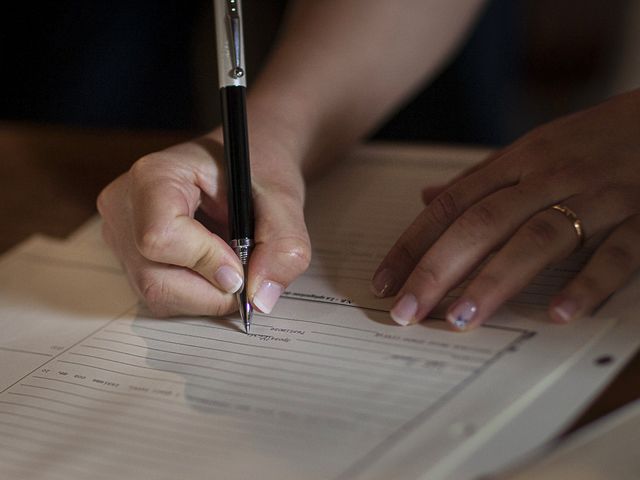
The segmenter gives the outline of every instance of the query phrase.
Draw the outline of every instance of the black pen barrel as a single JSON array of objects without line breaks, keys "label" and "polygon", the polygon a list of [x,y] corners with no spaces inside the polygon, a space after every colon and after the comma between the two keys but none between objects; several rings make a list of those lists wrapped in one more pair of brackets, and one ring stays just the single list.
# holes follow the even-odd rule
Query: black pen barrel
[{"label": "black pen barrel", "polygon": [[246,238],[253,239],[254,233],[254,219],[252,203],[252,195],[248,138],[246,115],[246,88],[242,86],[228,86],[220,89],[223,118],[228,119],[224,124],[224,150],[227,175],[229,224],[230,230],[230,239],[241,239]]}]

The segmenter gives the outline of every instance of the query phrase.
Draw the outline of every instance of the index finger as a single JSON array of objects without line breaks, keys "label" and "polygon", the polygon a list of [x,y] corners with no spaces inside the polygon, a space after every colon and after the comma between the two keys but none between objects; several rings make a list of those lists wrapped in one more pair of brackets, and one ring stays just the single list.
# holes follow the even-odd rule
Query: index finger
[{"label": "index finger", "polygon": [[132,170],[131,192],[134,235],[136,245],[140,253],[151,261],[185,267],[197,272],[211,283],[227,293],[233,293],[241,288],[243,281],[243,271],[239,260],[233,251],[224,240],[209,231],[199,222],[192,217],[198,207],[201,191],[198,186],[195,172],[191,175],[188,169],[183,169],[177,174],[169,169],[158,169],[157,164],[150,165],[143,163]]},{"label": "index finger", "polygon": [[434,198],[403,233],[382,261],[373,278],[372,286],[376,295],[382,297],[395,295],[424,254],[459,216],[479,200],[496,191],[517,183],[519,177],[517,167],[508,165],[506,167],[496,162],[489,162],[485,166],[463,176]]}]

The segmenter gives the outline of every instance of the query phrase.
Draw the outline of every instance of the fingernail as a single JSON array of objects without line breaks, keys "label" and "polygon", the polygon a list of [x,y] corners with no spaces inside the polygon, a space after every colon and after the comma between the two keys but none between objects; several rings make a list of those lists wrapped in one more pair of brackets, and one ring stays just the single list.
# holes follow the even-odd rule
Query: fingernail
[{"label": "fingernail", "polygon": [[465,330],[473,320],[477,311],[477,307],[473,301],[466,299],[460,299],[451,306],[447,313],[446,318],[449,323],[457,330]]},{"label": "fingernail", "polygon": [[411,294],[405,294],[394,306],[390,312],[390,314],[393,320],[400,325],[406,326],[413,322],[418,308],[418,303],[416,297]]},{"label": "fingernail", "polygon": [[559,321],[563,323],[567,323],[571,321],[576,315],[579,309],[579,306],[577,302],[571,299],[562,299],[556,304],[552,307],[551,312],[552,316],[554,320]]},{"label": "fingernail", "polygon": [[373,279],[372,284],[373,291],[375,295],[381,298],[387,296],[391,291],[394,285],[394,277],[393,273],[390,269],[386,268],[376,274]]},{"label": "fingernail", "polygon": [[262,313],[270,313],[284,290],[283,286],[275,282],[264,280],[253,297],[253,303]]},{"label": "fingernail", "polygon": [[227,265],[223,265],[214,273],[214,278],[221,288],[225,290],[228,293],[234,293],[240,290],[243,284],[243,279],[241,275],[233,268]]}]

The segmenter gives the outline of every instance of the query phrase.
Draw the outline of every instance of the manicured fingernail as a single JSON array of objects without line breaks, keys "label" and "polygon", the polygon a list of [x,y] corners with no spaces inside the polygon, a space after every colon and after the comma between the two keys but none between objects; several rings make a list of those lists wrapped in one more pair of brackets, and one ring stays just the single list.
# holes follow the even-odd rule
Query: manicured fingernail
[{"label": "manicured fingernail", "polygon": [[264,280],[253,297],[253,303],[262,313],[270,313],[279,298],[284,291],[284,287],[278,283],[267,280]]},{"label": "manicured fingernail", "polygon": [[386,268],[376,274],[373,279],[372,284],[373,291],[376,296],[382,298],[388,295],[391,291],[394,286],[394,277],[393,273],[390,269]]},{"label": "manicured fingernail", "polygon": [[390,312],[390,314],[393,320],[400,325],[406,326],[413,322],[418,308],[418,303],[416,297],[411,294],[405,294],[394,306]]},{"label": "manicured fingernail", "polygon": [[234,293],[240,290],[243,284],[243,279],[241,275],[233,268],[227,265],[223,265],[215,272],[214,277],[216,281],[220,286],[223,289],[228,293]]},{"label": "manicured fingernail", "polygon": [[552,307],[551,312],[553,319],[563,323],[567,323],[571,321],[576,315],[579,309],[578,303],[571,299],[562,299]]},{"label": "manicured fingernail", "polygon": [[447,321],[457,330],[465,330],[473,320],[477,311],[477,306],[471,300],[465,299],[460,299],[452,305],[448,311],[446,317]]}]

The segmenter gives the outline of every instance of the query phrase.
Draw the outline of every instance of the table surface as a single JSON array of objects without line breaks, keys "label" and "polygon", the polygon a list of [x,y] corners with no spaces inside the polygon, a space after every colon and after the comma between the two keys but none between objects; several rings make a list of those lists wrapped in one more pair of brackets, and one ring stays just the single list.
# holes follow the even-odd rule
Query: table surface
[{"label": "table surface", "polygon": [[[191,132],[169,132],[94,130],[8,123],[0,124],[0,233],[0,253],[4,252],[36,232],[63,239],[96,213],[95,200],[100,190],[113,179],[127,170],[135,160],[146,154],[185,140],[193,136]],[[640,351],[568,430],[571,431],[635,399],[640,398]]]}]

